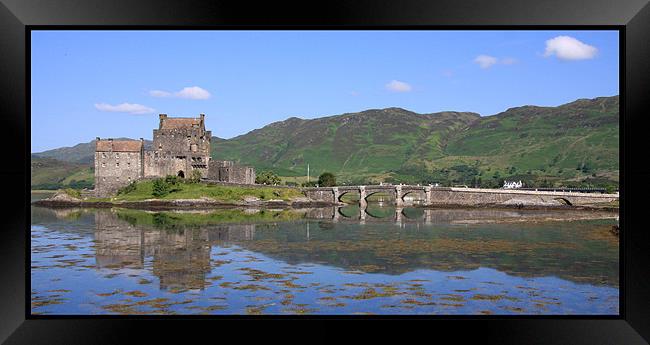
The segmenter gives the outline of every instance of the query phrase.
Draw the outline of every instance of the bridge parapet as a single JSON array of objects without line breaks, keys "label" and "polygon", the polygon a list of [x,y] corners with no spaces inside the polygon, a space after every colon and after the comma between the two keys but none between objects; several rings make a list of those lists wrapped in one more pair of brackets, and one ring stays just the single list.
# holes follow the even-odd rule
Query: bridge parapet
[{"label": "bridge parapet", "polygon": [[417,192],[425,193],[425,205],[453,205],[470,206],[493,205],[525,205],[548,206],[568,204],[577,206],[618,201],[619,193],[613,194],[549,191],[521,190],[466,188],[402,185],[370,185],[368,186],[348,186],[303,188],[303,192],[312,201],[328,202],[333,204],[340,203],[340,197],[349,192],[358,192],[360,197],[359,204],[364,208],[367,204],[367,198],[375,193],[386,192],[393,197],[397,206],[403,206],[404,196],[410,193]]}]

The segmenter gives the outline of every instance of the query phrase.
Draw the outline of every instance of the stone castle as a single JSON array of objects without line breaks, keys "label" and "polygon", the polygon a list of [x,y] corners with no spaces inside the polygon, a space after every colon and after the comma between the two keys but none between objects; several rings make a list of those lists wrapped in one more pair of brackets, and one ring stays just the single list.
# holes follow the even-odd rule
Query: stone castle
[{"label": "stone castle", "polygon": [[151,150],[144,150],[144,140],[118,140],[97,138],[95,156],[95,192],[97,196],[103,197],[113,195],[121,188],[134,181],[145,178],[156,178],[171,175],[183,178],[190,177],[195,170],[200,172],[203,179],[228,183],[245,184],[255,184],[255,173],[254,168],[236,165],[231,161],[222,161],[212,160],[210,153],[211,131],[205,131],[205,115],[201,113],[199,118],[172,118],[164,114],[159,114],[159,128],[153,130],[153,146]]}]

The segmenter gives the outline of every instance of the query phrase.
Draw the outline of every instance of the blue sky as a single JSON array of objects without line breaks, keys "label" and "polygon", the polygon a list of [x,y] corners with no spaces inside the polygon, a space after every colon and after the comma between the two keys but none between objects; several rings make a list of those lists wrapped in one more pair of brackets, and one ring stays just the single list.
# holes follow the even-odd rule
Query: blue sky
[{"label": "blue sky", "polygon": [[376,108],[399,107],[421,113],[451,110],[477,112],[484,116],[496,114],[511,107],[526,105],[555,106],[578,99],[617,95],[619,72],[618,32],[614,31],[32,31],[31,63],[32,152],[73,145],[100,137],[126,137],[151,139],[153,129],[158,126],[158,113],[187,117],[205,113],[207,126],[217,137],[230,138],[290,117],[313,118]]}]

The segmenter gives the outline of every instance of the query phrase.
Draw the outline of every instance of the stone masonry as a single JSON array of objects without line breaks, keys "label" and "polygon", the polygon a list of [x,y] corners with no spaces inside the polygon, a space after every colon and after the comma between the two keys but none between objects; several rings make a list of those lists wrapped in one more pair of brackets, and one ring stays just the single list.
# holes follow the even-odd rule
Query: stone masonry
[{"label": "stone masonry", "polygon": [[340,203],[343,195],[347,193],[359,193],[359,204],[363,209],[367,204],[367,198],[372,195],[378,193],[388,194],[398,207],[402,206],[405,202],[404,197],[408,195],[419,195],[424,205],[457,206],[493,206],[497,205],[526,206],[560,206],[564,205],[579,206],[613,202],[619,199],[619,194],[582,193],[578,192],[562,192],[519,190],[441,187],[402,185],[383,185],[379,186],[348,186],[309,188],[302,189],[310,200],[332,203]]},{"label": "stone masonry", "polygon": [[246,166],[235,165],[233,161],[210,161],[208,178],[216,181],[241,184],[254,184],[256,176],[254,168]]},{"label": "stone masonry", "polygon": [[116,140],[110,139],[102,140],[98,137],[96,141],[95,164],[95,192],[97,196],[105,196],[113,194],[120,188],[143,177],[144,173],[143,159],[144,153],[144,146],[143,139],[138,141],[134,140]]},{"label": "stone masonry", "polygon": [[95,194],[99,197],[106,197],[114,194],[121,188],[136,180],[144,178],[156,178],[171,175],[183,178],[191,177],[193,171],[199,171],[202,178],[208,178],[219,181],[242,184],[255,184],[255,172],[253,168],[235,165],[229,161],[217,161],[213,163],[210,155],[211,131],[205,131],[205,115],[201,113],[199,118],[171,118],[164,114],[159,114],[159,128],[153,130],[153,148],[149,151],[144,151],[144,141],[103,139],[97,138],[95,157]]},{"label": "stone masonry", "polygon": [[155,177],[171,175],[188,178],[193,170],[201,171],[201,177],[207,177],[208,166],[210,159],[210,151],[211,131],[205,131],[204,113],[198,118],[170,118],[165,114],[159,114],[159,128],[153,130],[153,150],[146,152],[144,161],[145,171],[145,177]]}]

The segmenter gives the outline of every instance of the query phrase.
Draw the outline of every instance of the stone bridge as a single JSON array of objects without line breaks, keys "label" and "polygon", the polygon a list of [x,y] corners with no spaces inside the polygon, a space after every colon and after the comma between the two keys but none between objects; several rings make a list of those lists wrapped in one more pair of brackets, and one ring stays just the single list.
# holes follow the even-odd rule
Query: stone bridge
[{"label": "stone bridge", "polygon": [[438,221],[434,210],[430,209],[421,209],[422,214],[410,215],[404,212],[404,207],[395,207],[394,213],[388,214],[377,215],[367,209],[367,207],[361,208],[353,215],[346,215],[342,206],[336,206],[329,208],[320,208],[311,210],[306,217],[309,219],[317,219],[330,220],[336,223],[341,222],[348,222],[365,224],[367,222],[371,223],[378,222],[384,223],[388,222],[402,224],[400,223],[412,222],[429,224],[434,222],[434,220]]},{"label": "stone bridge", "polygon": [[335,223],[342,223],[346,222],[363,224],[368,223],[393,223],[398,224],[413,223],[436,224],[454,224],[463,225],[481,223],[543,221],[554,220],[579,220],[602,219],[618,219],[618,213],[603,211],[584,212],[579,210],[569,210],[558,212],[553,210],[529,212],[515,209],[479,208],[445,208],[414,208],[404,207],[386,208],[381,212],[371,207],[359,208],[352,206],[343,206],[338,205],[330,207],[323,207],[309,209],[306,214],[306,219],[317,220],[330,220]]},{"label": "stone bridge", "polygon": [[428,206],[432,205],[477,206],[503,205],[544,206],[559,206],[564,205],[581,206],[612,202],[619,200],[619,194],[586,193],[574,192],[523,190],[493,189],[442,187],[411,185],[370,185],[366,186],[346,186],[306,188],[302,190],[310,200],[334,203],[342,203],[341,198],[344,194],[353,193],[358,194],[360,207],[365,208],[367,204],[367,198],[376,193],[388,194],[398,208],[405,204],[404,196],[413,195],[414,199],[420,200],[422,205]]}]

